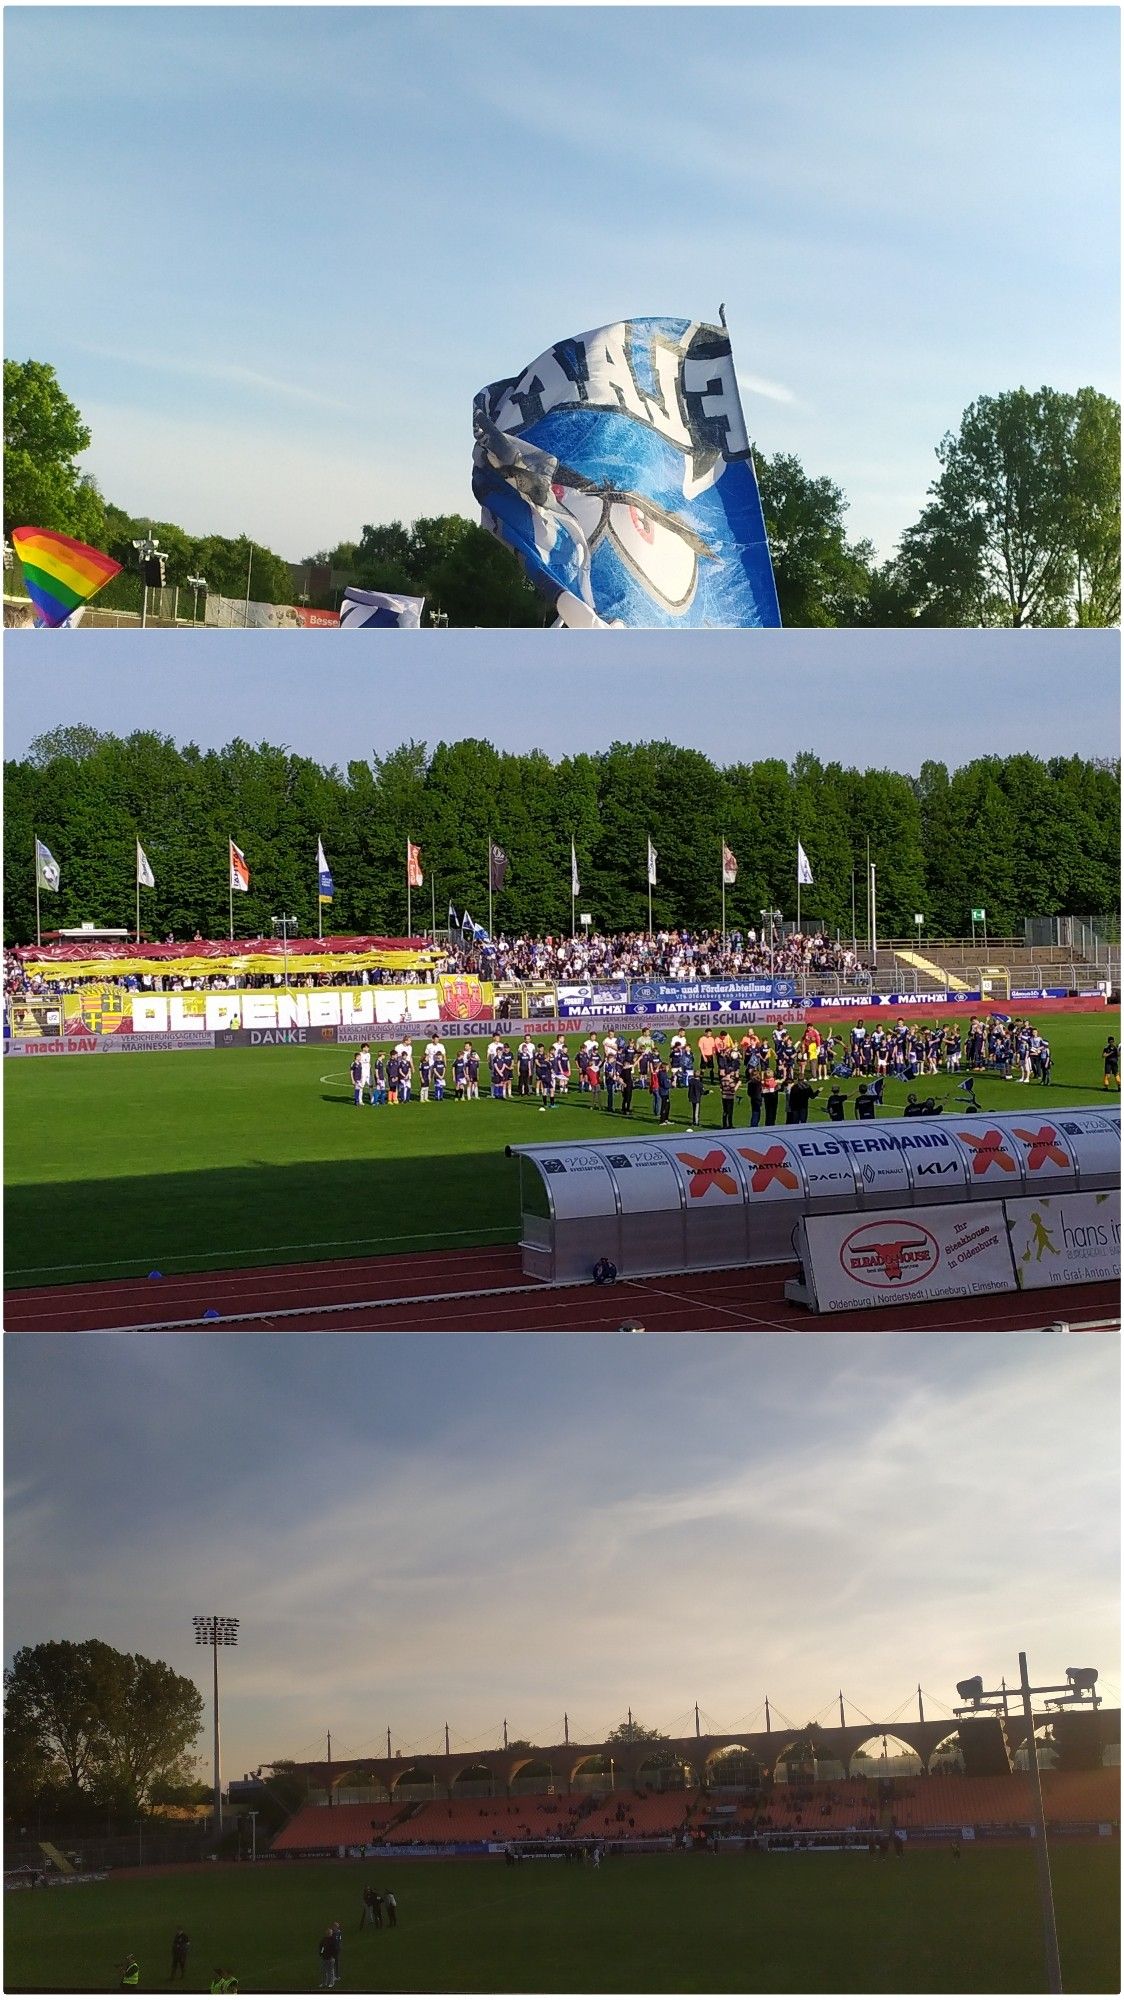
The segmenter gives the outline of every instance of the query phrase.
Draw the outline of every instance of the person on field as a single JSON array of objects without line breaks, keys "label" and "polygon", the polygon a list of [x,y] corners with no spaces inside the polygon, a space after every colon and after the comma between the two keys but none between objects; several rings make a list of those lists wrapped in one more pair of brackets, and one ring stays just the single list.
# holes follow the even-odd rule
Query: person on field
[{"label": "person on field", "polygon": [[364,1888],[362,1896],[362,1910],[359,1929],[361,1930],[369,1924],[378,1928],[380,1919],[376,1915],[375,1905],[378,1899],[373,1886],[369,1885]]},{"label": "person on field", "polygon": [[238,1977],[223,1967],[214,1967],[212,1973],[210,1988],[211,1993],[217,1994],[238,1993],[239,1989]]},{"label": "person on field", "polygon": [[130,1952],[120,1967],[120,1985],[122,1989],[136,1989],[139,1985],[140,1973],[139,1964],[135,1956]]},{"label": "person on field", "polygon": [[173,1981],[178,1974],[186,1979],[187,1961],[190,1939],[187,1932],[181,1927],[176,1930],[171,1941],[171,1967],[168,1980]]},{"label": "person on field", "polygon": [[635,1053],[631,1045],[626,1042],[619,1058],[621,1085],[621,1117],[631,1116],[635,1076]]},{"label": "person on field", "polygon": [[691,1112],[691,1125],[696,1128],[700,1125],[702,1100],[705,1093],[705,1087],[700,1069],[691,1068],[687,1078],[687,1097]]},{"label": "person on field", "polygon": [[869,1092],[867,1084],[863,1083],[860,1087],[855,1103],[855,1117],[861,1119],[872,1119],[876,1116],[877,1106],[876,1098]]},{"label": "person on field", "polygon": [[722,1129],[733,1129],[735,1101],[740,1085],[740,1081],[736,1063],[727,1063],[722,1067],[719,1078],[722,1112]]},{"label": "person on field", "polygon": [[318,1948],[321,1970],[320,1984],[322,1988],[330,1990],[336,1982],[336,1943],[333,1929],[329,1926],[322,1935],[319,1941]]},{"label": "person on field", "polygon": [[664,1124],[670,1122],[672,1081],[670,1072],[662,1057],[658,1063],[656,1071],[658,1122]]},{"label": "person on field", "polygon": [[387,1068],[385,1056],[381,1052],[375,1057],[370,1101],[372,1105],[384,1105],[387,1101]]},{"label": "person on field", "polygon": [[353,1088],[353,1103],[357,1106],[361,1106],[363,1099],[363,1071],[358,1051],[350,1064],[350,1075]]},{"label": "person on field", "polygon": [[469,1100],[478,1100],[479,1094],[480,1055],[475,1046],[469,1045],[467,1053],[467,1070],[468,1080],[467,1095]]},{"label": "person on field", "polygon": [[1110,1035],[1107,1039],[1103,1052],[1103,1087],[1106,1091],[1111,1089],[1120,1090],[1120,1050],[1116,1039]]},{"label": "person on field", "polygon": [[385,1903],[389,1928],[396,1928],[398,1924],[397,1906],[396,1897],[392,1891],[386,1894]]},{"label": "person on field", "polygon": [[779,1079],[772,1069],[766,1069],[761,1080],[765,1127],[775,1126],[780,1095]]},{"label": "person on field", "polygon": [[803,1076],[798,1076],[789,1088],[785,1122],[796,1124],[807,1124],[810,1101],[819,1096],[819,1091]]},{"label": "person on field", "polygon": [[846,1115],[846,1107],[847,1099],[836,1083],[826,1101],[825,1107],[828,1119],[833,1122],[844,1122]]}]

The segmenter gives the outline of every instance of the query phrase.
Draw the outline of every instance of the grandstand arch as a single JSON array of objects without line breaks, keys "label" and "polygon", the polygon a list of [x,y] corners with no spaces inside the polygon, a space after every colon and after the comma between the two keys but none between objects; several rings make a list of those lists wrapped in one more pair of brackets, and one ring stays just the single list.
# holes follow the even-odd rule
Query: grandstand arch
[{"label": "grandstand arch", "polygon": [[[493,1797],[497,1790],[496,1774],[490,1765],[477,1759],[470,1759],[451,1773],[449,1791],[452,1799]],[[498,1788],[502,1794],[502,1782]]]},{"label": "grandstand arch", "polygon": [[511,1765],[508,1781],[508,1791],[514,1796],[554,1794],[558,1789],[564,1774],[548,1760],[528,1756]]},{"label": "grandstand arch", "polygon": [[930,1754],[927,1767],[928,1774],[934,1776],[964,1775],[966,1767],[958,1731],[954,1728],[936,1744]]},{"label": "grandstand arch", "polygon": [[632,1779],[633,1785],[650,1791],[685,1791],[693,1788],[696,1782],[695,1768],[684,1758],[664,1746],[653,1744],[647,1752],[641,1756],[633,1768]]},{"label": "grandstand arch", "polygon": [[571,1765],[568,1776],[568,1782],[571,1789],[585,1792],[615,1789],[618,1775],[616,1761],[608,1752],[590,1751],[579,1756]]},{"label": "grandstand arch", "polygon": [[863,1739],[852,1751],[846,1765],[844,1775],[848,1777],[882,1778],[921,1776],[925,1771],[924,1759],[908,1742],[889,1731],[876,1730]]},{"label": "grandstand arch", "polygon": [[429,1800],[444,1796],[445,1787],[440,1783],[432,1764],[413,1763],[393,1775],[389,1781],[393,1802],[400,1803]]},{"label": "grandstand arch", "polygon": [[704,1783],[708,1789],[742,1790],[755,1788],[761,1784],[767,1774],[767,1768],[758,1753],[744,1743],[734,1742],[718,1746],[707,1754],[701,1773]]}]

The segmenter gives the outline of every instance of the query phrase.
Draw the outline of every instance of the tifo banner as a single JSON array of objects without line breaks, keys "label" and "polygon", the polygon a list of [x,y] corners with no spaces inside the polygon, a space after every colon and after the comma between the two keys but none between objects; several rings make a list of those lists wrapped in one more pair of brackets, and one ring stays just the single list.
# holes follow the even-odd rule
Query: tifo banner
[{"label": "tifo banner", "polygon": [[60,997],[52,1000],[12,1000],[7,1008],[6,1025],[11,1036],[26,1038],[58,1035],[63,1025],[63,999]]},{"label": "tifo banner", "polygon": [[105,945],[97,947],[81,942],[46,947],[24,946],[15,952],[25,973],[45,979],[117,978],[153,976],[190,978],[215,975],[264,974],[282,982],[288,965],[294,973],[356,974],[365,970],[430,971],[446,956],[443,948],[413,940],[358,937],[289,940],[287,953],[281,941],[262,939],[239,942],[197,940],[190,944]]},{"label": "tifo banner", "polygon": [[482,508],[482,524],[515,552],[535,585],[555,604],[560,624],[571,626],[760,627],[781,624],[759,493],[726,329],[685,318],[630,319],[559,341],[516,376],[492,383],[474,398],[473,491]]},{"label": "tifo banner", "polygon": [[173,995],[134,994],[132,1015],[133,1033],[237,1030],[316,1029],[443,1020],[440,992],[436,983],[405,987],[378,986],[274,991],[259,989],[236,992]]},{"label": "tifo banner", "polygon": [[1002,1202],[977,1201],[930,1208],[889,1209],[863,1216],[854,1213],[805,1216],[800,1221],[801,1261],[817,1312],[878,1309],[893,1304],[1013,1292],[1016,1286]]},{"label": "tifo banner", "polygon": [[1101,1193],[1089,1192],[1006,1201],[1005,1208],[1016,1279],[1020,1289],[1038,1289],[1086,1282],[1119,1280],[1121,1272],[1120,1191],[1112,1190]]},{"label": "tifo banner", "polygon": [[494,1012],[494,989],[492,983],[470,975],[441,975],[437,981],[440,1015],[441,1020],[453,1022],[479,1019],[492,1016]]}]

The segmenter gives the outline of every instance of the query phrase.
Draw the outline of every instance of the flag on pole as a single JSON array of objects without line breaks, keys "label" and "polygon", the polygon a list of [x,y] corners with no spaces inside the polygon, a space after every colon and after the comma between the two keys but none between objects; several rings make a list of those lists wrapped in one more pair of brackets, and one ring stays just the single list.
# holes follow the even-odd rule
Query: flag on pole
[{"label": "flag on pole", "polygon": [[425,598],[395,595],[347,587],[344,592],[339,615],[339,627],[345,629],[419,628]]},{"label": "flag on pole", "polygon": [[319,903],[323,904],[332,902],[334,894],[334,882],[326,858],[321,838],[318,837],[317,862]]},{"label": "flag on pole", "polygon": [[13,528],[10,539],[21,562],[26,589],[36,609],[37,624],[54,628],[69,624],[74,613],[119,572],[122,565],[87,545],[63,534],[31,527]]},{"label": "flag on pole", "polygon": [[494,893],[498,893],[503,887],[508,867],[508,861],[505,851],[497,844],[493,842],[490,846],[489,859],[489,886]]},{"label": "flag on pole", "polygon": [[797,856],[797,880],[800,885],[812,885],[814,880],[808,859],[802,846],[798,841]]},{"label": "flag on pole", "polygon": [[412,843],[407,838],[407,879],[409,887],[414,888],[422,886],[424,878],[421,864],[420,845]]},{"label": "flag on pole", "polygon": [[231,838],[229,843],[230,853],[230,877],[229,886],[232,891],[248,892],[250,887],[250,871],[243,853]]},{"label": "flag on pole", "polygon": [[447,919],[447,925],[450,931],[458,927],[458,920],[455,905],[451,899],[448,906]]},{"label": "flag on pole", "polygon": [[657,861],[657,853],[649,836],[647,844],[647,880],[649,886],[655,886],[657,879],[656,867]]},{"label": "flag on pole", "polygon": [[60,866],[44,843],[36,839],[35,846],[36,880],[38,888],[57,893],[60,886]]},{"label": "flag on pole", "polygon": [[136,846],[136,881],[139,886],[155,888],[155,881],[151,866],[138,840]]},{"label": "flag on pole", "polygon": [[738,863],[736,857],[728,846],[723,843],[722,852],[722,879],[724,884],[728,886],[735,884],[738,870]]},{"label": "flag on pole", "polygon": [[571,884],[572,896],[580,894],[580,882],[575,843],[572,837],[571,846]]},{"label": "flag on pole", "polygon": [[781,623],[759,491],[726,328],[682,317],[632,318],[558,341],[516,376],[492,382],[474,397],[472,482],[484,527],[514,551],[533,583],[554,604],[560,625],[589,627],[759,627]]}]

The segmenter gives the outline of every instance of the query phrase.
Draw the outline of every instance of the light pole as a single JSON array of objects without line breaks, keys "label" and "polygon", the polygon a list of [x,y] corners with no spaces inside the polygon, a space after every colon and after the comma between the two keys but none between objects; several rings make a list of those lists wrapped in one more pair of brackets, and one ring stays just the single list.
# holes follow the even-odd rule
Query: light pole
[{"label": "light pole", "polygon": [[222,1830],[218,1657],[219,1645],[235,1646],[238,1642],[239,1619],[210,1614],[193,1616],[196,1645],[210,1645],[213,1653],[213,1756],[214,1826],[216,1839],[221,1839]]},{"label": "light pole", "polygon": [[256,1862],[256,1820],[258,1816],[258,1809],[250,1809],[247,1816],[251,1819],[251,1842],[252,1846],[251,1857],[252,1862]]},{"label": "light pole", "polygon": [[133,540],[132,545],[137,551],[143,586],[141,623],[142,629],[146,626],[149,582],[148,571],[150,565],[161,564],[166,558],[165,552],[161,551],[156,537],[148,535]]},{"label": "light pole", "polygon": [[198,598],[200,591],[206,593],[208,585],[205,578],[201,576],[189,576],[185,579],[187,584],[193,591],[193,611],[192,622],[194,627],[197,621]]},{"label": "light pole", "polygon": [[298,921],[295,916],[284,914],[270,918],[274,936],[281,935],[283,944],[284,986],[288,990],[289,982],[288,933],[291,925],[295,933],[298,928]]},{"label": "light pole", "polygon": [[[1035,1814],[1035,1854],[1048,1991],[1060,1993],[1063,1989],[1040,1769],[1034,1730],[1033,1695],[1052,1696],[1045,1706],[1059,1708],[1088,1702],[1096,1709],[1100,1700],[1095,1691],[1099,1672],[1090,1668],[1067,1668],[1065,1683],[1030,1687],[1025,1651],[1019,1653],[1020,1687],[1027,1738],[1027,1766]],[[957,1692],[965,1706],[953,1711],[958,1716],[986,1711],[1007,1713],[1007,1691],[1005,1679],[999,1690],[985,1690],[980,1675],[957,1683]]]}]

